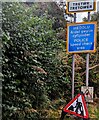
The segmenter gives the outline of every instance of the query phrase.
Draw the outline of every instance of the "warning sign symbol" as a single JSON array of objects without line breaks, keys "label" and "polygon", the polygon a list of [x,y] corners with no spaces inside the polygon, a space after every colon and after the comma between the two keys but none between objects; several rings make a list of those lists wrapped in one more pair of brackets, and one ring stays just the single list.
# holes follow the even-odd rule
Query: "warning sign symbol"
[{"label": "warning sign symbol", "polygon": [[84,97],[88,97],[92,98],[92,97],[88,89],[87,89],[84,94],[86,96]]},{"label": "warning sign symbol", "polygon": [[83,86],[82,85],[81,90],[84,94],[86,101],[87,102],[93,102],[93,87],[89,87]]},{"label": "warning sign symbol", "polygon": [[75,114],[79,114],[83,116],[84,116],[84,113],[83,110],[84,112],[83,108],[82,103],[78,101],[78,98],[76,101],[76,105],[75,106],[71,105],[68,109],[68,110],[75,111],[77,113]]},{"label": "warning sign symbol", "polygon": [[88,112],[86,104],[85,99],[83,94],[78,94],[75,98],[68,103],[63,109],[64,112],[72,114],[79,117],[88,119]]}]

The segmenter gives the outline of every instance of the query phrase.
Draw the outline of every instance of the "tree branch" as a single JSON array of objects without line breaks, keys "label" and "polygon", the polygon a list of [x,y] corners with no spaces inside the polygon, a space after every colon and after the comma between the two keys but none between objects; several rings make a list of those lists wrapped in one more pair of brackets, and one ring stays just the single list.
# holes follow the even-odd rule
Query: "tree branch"
[{"label": "tree branch", "polygon": [[99,64],[96,65],[91,67],[90,66],[89,70],[93,69],[99,66]]},{"label": "tree branch", "polygon": [[[91,67],[88,69],[91,70],[99,66],[99,64],[96,65]],[[81,72],[81,76],[83,76],[86,72],[85,70],[82,74]]]}]

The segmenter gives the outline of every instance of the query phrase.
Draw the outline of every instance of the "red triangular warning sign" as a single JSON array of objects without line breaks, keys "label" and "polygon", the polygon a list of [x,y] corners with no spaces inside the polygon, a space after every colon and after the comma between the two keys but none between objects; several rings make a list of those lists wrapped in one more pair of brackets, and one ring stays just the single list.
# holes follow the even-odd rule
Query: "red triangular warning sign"
[{"label": "red triangular warning sign", "polygon": [[75,98],[70,101],[63,109],[64,112],[72,114],[79,117],[88,119],[88,112],[86,104],[85,99],[83,94],[78,94]]}]

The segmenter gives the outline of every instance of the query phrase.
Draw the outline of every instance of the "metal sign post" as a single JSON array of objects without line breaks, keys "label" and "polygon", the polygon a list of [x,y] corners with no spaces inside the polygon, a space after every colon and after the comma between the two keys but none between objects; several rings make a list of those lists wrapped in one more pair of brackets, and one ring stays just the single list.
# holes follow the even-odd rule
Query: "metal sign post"
[{"label": "metal sign post", "polygon": [[75,54],[73,54],[72,59],[72,100],[74,97],[74,82],[75,70]]},{"label": "metal sign post", "polygon": [[[87,53],[86,58],[86,85],[88,88],[89,70],[89,53],[94,52],[96,52],[96,35],[97,29],[96,31],[97,23],[95,22],[90,22],[90,11],[94,11],[96,8],[96,0],[91,0],[93,1],[89,0],[88,1],[86,0],[81,0],[83,1],[77,0],[67,0],[67,13],[74,13],[74,23],[71,23],[67,24],[67,45],[66,50],[67,48],[67,53],[72,54],[73,54],[72,57],[72,98],[74,98],[74,83],[75,67],[75,53]],[[76,12],[88,12],[88,22],[76,23]]]},{"label": "metal sign post", "polygon": [[[72,100],[74,97],[74,82],[75,70],[75,54],[73,54],[72,59]],[[74,22],[76,22],[76,13],[74,13]]]},{"label": "metal sign post", "polygon": [[[95,11],[96,7],[96,0],[67,0],[67,13],[74,13],[74,23],[71,23],[67,24],[67,39],[66,44],[67,42],[66,50],[67,48],[67,53],[72,54],[72,99],[74,99],[74,88],[75,82],[74,84],[75,70],[75,54],[78,53],[87,53],[86,56],[86,85],[87,89],[81,90],[85,92],[84,97],[85,95],[89,103],[91,101],[92,103],[93,99],[93,87],[90,87],[91,90],[89,90],[89,59],[89,53],[96,52],[96,40],[97,26],[97,22],[90,22],[90,11]],[[76,13],[78,12],[88,12],[88,22],[86,22],[76,23]],[[88,107],[88,103],[87,102],[87,105]],[[65,112],[67,113],[66,110]]]},{"label": "metal sign post", "polygon": [[[87,53],[86,58],[86,85],[88,88],[89,82],[89,53]],[[90,12],[88,12],[88,22],[90,22]]]}]

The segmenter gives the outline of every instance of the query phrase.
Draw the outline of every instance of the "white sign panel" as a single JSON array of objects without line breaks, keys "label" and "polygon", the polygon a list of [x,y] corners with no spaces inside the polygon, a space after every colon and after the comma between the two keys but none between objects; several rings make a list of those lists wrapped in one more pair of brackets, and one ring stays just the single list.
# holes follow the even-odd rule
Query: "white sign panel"
[{"label": "white sign panel", "polygon": [[69,0],[71,1],[67,1],[67,9],[68,7],[67,12],[81,12],[94,11],[95,9],[96,4],[95,6],[96,3],[95,0],[79,0],[81,1],[77,0],[79,1],[75,0],[76,1],[73,0]]},{"label": "white sign panel", "polygon": [[84,94],[86,101],[87,102],[93,102],[93,87],[89,87],[83,86],[82,85],[81,90]]}]

